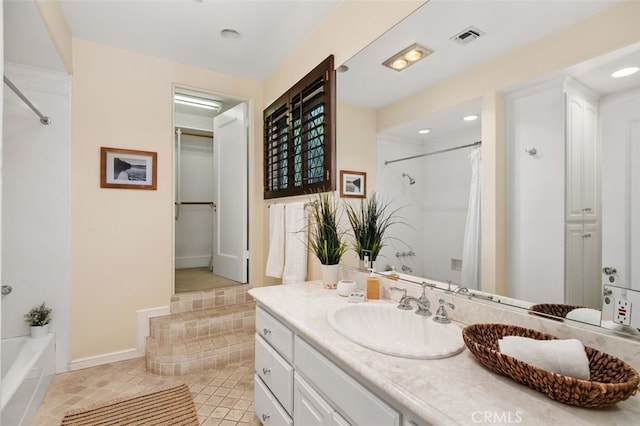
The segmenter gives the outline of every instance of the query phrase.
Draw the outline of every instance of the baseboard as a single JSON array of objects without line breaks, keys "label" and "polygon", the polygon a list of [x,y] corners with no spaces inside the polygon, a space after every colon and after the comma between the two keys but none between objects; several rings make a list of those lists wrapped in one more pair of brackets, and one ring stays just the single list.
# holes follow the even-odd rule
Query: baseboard
[{"label": "baseboard", "polygon": [[211,257],[207,255],[208,256],[202,256],[180,257],[176,257],[175,262],[175,269],[185,269],[196,268],[209,267]]},{"label": "baseboard", "polygon": [[69,371],[77,370],[106,364],[121,361],[142,357],[146,356],[146,337],[149,336],[149,319],[152,317],[171,314],[169,305],[160,307],[136,310],[137,320],[137,348],[133,348],[120,351],[72,360],[69,365]]},{"label": "baseboard", "polygon": [[115,352],[72,360],[69,365],[69,371],[73,371],[82,369],[111,363],[115,362],[144,357],[145,353],[133,348]]},{"label": "baseboard", "polygon": [[136,310],[137,320],[137,350],[144,355],[146,352],[146,339],[149,335],[149,319],[153,317],[167,315],[171,314],[169,305],[160,307]]}]

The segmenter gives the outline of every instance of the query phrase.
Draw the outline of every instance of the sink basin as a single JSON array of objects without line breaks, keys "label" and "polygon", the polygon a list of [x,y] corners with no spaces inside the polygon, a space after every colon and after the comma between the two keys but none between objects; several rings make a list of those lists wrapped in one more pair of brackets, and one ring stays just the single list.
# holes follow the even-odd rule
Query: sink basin
[{"label": "sink basin", "polygon": [[441,324],[433,322],[432,317],[417,316],[413,310],[409,311],[397,309],[396,304],[365,303],[345,305],[333,310],[328,313],[328,320],[334,329],[351,341],[378,352],[400,357],[422,359],[434,359],[450,357],[459,353],[465,348],[461,328],[453,324]]}]

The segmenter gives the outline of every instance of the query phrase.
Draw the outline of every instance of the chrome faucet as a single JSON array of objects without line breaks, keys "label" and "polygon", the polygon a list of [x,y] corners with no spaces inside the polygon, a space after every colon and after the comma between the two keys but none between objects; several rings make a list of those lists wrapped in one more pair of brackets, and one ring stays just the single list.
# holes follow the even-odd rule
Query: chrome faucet
[{"label": "chrome faucet", "polygon": [[446,311],[445,306],[449,306],[452,310],[455,309],[455,305],[447,302],[443,299],[439,299],[439,303],[440,305],[436,312],[436,313],[433,319],[434,321],[442,324],[446,324],[451,322]]},{"label": "chrome faucet", "polygon": [[401,291],[403,295],[402,296],[397,307],[398,309],[407,310],[411,310],[412,308],[410,302],[413,301],[417,306],[415,313],[422,316],[428,316],[432,315],[429,309],[429,303],[427,299],[425,304],[421,299],[416,298],[412,296],[407,296],[406,294],[407,290],[402,288],[394,287],[389,287],[393,291]]}]

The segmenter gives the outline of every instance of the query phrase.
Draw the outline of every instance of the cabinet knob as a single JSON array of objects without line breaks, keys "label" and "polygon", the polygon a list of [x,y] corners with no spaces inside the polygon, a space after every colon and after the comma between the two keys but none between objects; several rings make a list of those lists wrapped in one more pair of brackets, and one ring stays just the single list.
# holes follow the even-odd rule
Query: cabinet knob
[{"label": "cabinet knob", "polygon": [[267,368],[263,367],[262,370],[263,374],[265,374],[265,375],[271,372],[271,368]]},{"label": "cabinet knob", "polygon": [[591,233],[587,233],[587,234],[582,235],[582,238],[591,238],[592,236],[592,234]]},{"label": "cabinet knob", "polygon": [[266,328],[264,328],[263,331],[263,335],[266,336],[271,333],[271,330]]},{"label": "cabinet knob", "polygon": [[261,416],[263,421],[268,421],[270,417],[270,414],[262,414],[262,416]]},{"label": "cabinet knob", "polygon": [[582,211],[585,212],[591,212],[592,210],[592,208],[588,207],[584,208],[582,208]]}]

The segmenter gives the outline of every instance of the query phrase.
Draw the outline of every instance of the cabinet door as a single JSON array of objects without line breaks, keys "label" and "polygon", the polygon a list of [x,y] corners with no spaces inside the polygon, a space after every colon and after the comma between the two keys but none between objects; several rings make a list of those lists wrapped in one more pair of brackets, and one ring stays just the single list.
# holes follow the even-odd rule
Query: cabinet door
[{"label": "cabinet door", "polygon": [[297,373],[295,373],[294,380],[294,424],[308,426],[328,426],[340,423],[333,423],[333,417],[334,411],[327,401],[326,401]]},{"label": "cabinet door", "polygon": [[598,238],[598,223],[583,224],[579,223],[569,223],[566,227],[566,256],[565,303],[600,309],[601,300],[600,265],[600,254]]},{"label": "cabinet door", "polygon": [[597,155],[597,106],[575,94],[567,93],[566,98],[566,193],[566,212],[568,221],[589,220],[594,220],[599,216],[598,207],[599,177]]},{"label": "cabinet door", "polygon": [[579,305],[583,306],[584,291],[583,287],[584,277],[583,263],[584,253],[584,241],[587,237],[583,236],[583,225],[580,223],[566,224],[566,250],[565,255],[566,267],[565,290],[565,303],[575,305]]},{"label": "cabinet door", "polygon": [[254,381],[254,400],[255,414],[264,426],[293,426],[293,421],[271,393],[267,387],[258,376],[255,376]]}]

